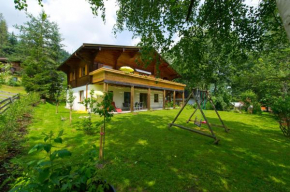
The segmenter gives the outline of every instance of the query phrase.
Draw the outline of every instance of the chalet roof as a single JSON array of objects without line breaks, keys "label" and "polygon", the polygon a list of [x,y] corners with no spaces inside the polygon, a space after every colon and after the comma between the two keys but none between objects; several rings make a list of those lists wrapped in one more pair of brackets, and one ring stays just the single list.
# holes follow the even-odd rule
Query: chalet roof
[{"label": "chalet roof", "polygon": [[[142,47],[136,46],[116,45],[101,44],[97,44],[83,43],[83,45],[78,48],[73,54],[58,67],[58,69],[64,71],[67,65],[68,67],[67,63],[74,60],[74,59],[78,59],[78,54],[82,52],[88,52],[91,50],[99,51],[103,50],[122,51],[139,51],[143,48]],[[161,66],[164,67],[168,68],[172,74],[176,77],[180,77],[180,76],[170,65],[165,59],[160,56],[163,62],[162,62]],[[158,54],[160,54],[156,51],[154,51]]]}]

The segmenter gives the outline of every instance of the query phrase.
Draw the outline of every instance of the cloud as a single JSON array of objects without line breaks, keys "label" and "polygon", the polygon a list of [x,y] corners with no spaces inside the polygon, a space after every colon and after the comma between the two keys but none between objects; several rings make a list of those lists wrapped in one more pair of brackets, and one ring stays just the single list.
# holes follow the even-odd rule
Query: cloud
[{"label": "cloud", "polygon": [[[64,48],[69,52],[73,52],[84,43],[114,44],[132,45],[132,33],[126,31],[119,34],[116,39],[112,32],[112,29],[116,21],[116,11],[117,9],[115,1],[105,1],[106,11],[106,22],[104,23],[101,17],[93,15],[89,3],[84,0],[48,0],[43,2],[43,9],[49,16],[50,21],[56,22],[58,25],[64,41],[62,42],[65,46]],[[9,27],[9,31],[17,32],[13,25],[17,24],[20,25],[27,21],[24,11],[15,10],[13,1],[0,0],[0,13],[3,13]],[[41,12],[42,8],[38,4],[36,0],[28,0],[28,12],[36,16]]]}]

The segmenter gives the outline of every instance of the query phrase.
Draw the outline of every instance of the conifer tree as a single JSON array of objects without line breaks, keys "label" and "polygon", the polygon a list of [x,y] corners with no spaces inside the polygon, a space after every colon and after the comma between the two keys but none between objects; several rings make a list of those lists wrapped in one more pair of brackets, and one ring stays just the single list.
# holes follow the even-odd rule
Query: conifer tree
[{"label": "conifer tree", "polygon": [[22,56],[23,60],[24,71],[23,78],[23,84],[27,92],[34,91],[39,92],[43,98],[53,99],[54,95],[58,90],[57,86],[60,82],[62,74],[59,72],[57,70],[62,58],[60,53],[63,46],[61,43],[62,40],[57,24],[53,22],[50,22],[46,14],[43,11],[37,18],[30,14],[27,14],[29,21],[20,26],[15,26],[20,32],[19,38],[20,38],[18,54]]}]

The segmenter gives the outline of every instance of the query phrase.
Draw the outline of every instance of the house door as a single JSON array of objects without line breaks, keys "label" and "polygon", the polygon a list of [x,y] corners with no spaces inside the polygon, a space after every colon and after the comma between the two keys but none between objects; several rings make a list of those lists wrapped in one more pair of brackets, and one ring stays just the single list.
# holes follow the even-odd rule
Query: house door
[{"label": "house door", "polygon": [[143,108],[147,108],[147,93],[140,93],[140,102],[144,103],[143,104]]}]

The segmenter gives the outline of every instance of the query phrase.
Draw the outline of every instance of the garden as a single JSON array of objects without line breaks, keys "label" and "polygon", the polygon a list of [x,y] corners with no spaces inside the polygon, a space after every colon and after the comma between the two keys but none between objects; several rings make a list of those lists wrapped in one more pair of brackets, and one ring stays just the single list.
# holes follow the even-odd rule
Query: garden
[{"label": "garden", "polygon": [[[10,178],[18,176],[17,181],[22,185],[29,181],[23,179],[28,172],[32,180],[37,179],[43,179],[43,186],[49,180],[53,181],[53,175],[38,177],[40,166],[47,166],[47,161],[51,156],[45,148],[37,152],[36,145],[48,143],[50,132],[53,132],[51,152],[59,151],[55,160],[54,171],[59,174],[56,170],[62,167],[62,171],[69,167],[77,172],[85,170],[84,175],[88,174],[91,178],[105,180],[118,191],[290,191],[289,168],[289,139],[282,135],[273,116],[267,113],[259,115],[233,113],[235,112],[219,112],[230,131],[226,133],[222,128],[213,128],[220,141],[219,145],[214,145],[211,139],[177,128],[168,129],[168,123],[172,121],[179,109],[171,110],[153,111],[115,115],[107,124],[104,151],[104,160],[92,165],[90,159],[98,156],[100,134],[96,128],[89,133],[82,129],[78,123],[89,114],[73,112],[73,120],[71,125],[69,121],[69,111],[62,104],[59,108],[59,113],[55,114],[55,105],[46,102],[35,107],[31,124],[28,125],[25,140],[21,146],[21,153],[12,159],[6,168],[14,171]],[[193,111],[192,107],[187,107],[178,119],[178,123],[185,125],[188,117]],[[204,110],[210,122],[219,122],[213,110]],[[92,114],[92,123],[97,124],[103,119],[98,116]],[[80,178],[70,179],[71,185],[81,182]],[[88,165],[97,166],[93,173]],[[66,178],[57,178],[64,182]],[[60,181],[54,181],[56,185]],[[200,130],[206,131],[204,127]]]},{"label": "garden", "polygon": [[[63,1],[39,0],[34,4],[25,0],[15,0],[3,3],[4,10],[0,10],[0,174],[0,191],[58,192],[63,191],[98,191],[102,192],[123,191],[241,191],[282,192],[290,191],[290,52],[290,25],[284,25],[289,17],[290,1],[209,1],[195,0],[173,1],[138,1],[116,0],[114,6],[111,1],[93,0],[78,3]],[[142,83],[127,82],[120,83],[117,77],[108,82],[91,75],[93,71],[105,66],[116,71],[121,67],[132,67],[140,71],[139,77],[155,77],[156,83],[164,80],[186,85],[183,91],[172,87],[172,95],[166,93],[168,87],[157,88],[163,92],[163,99],[154,96],[154,103],[163,102],[163,110],[133,111],[122,114],[113,111],[112,91],[108,89],[108,83],[120,86],[131,86],[131,94],[126,92],[132,107],[134,102],[134,86],[145,88]],[[179,104],[194,90],[202,90],[203,96],[188,98],[188,105]],[[87,89],[93,83],[103,83],[103,92]],[[82,42],[99,43],[113,42],[120,45],[115,45],[83,44],[78,48]],[[76,102],[84,108],[84,112],[71,110]],[[156,88],[152,81],[146,88],[149,93]],[[98,55],[107,52],[112,51],[97,62]],[[112,27],[113,36],[108,30],[108,26]],[[70,30],[66,25],[77,26]],[[120,43],[129,45],[121,48]],[[152,102],[148,96],[147,104]],[[106,15],[109,19],[106,26]],[[198,108],[197,112],[189,117]]]}]

